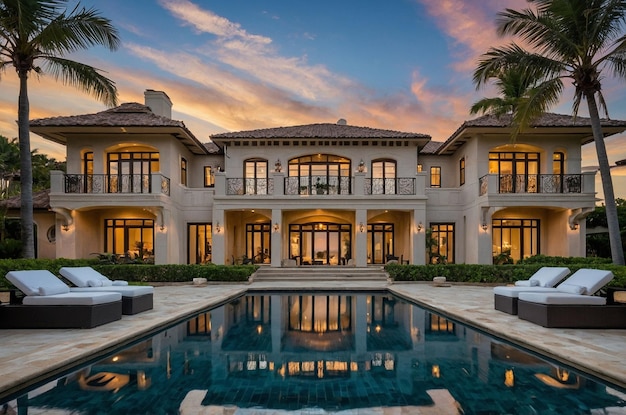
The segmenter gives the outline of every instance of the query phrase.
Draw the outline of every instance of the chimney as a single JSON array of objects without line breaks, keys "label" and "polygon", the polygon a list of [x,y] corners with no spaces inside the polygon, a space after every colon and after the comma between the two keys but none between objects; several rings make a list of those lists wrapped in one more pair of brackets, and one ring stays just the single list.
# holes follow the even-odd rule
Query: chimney
[{"label": "chimney", "polygon": [[165,117],[171,119],[172,113],[172,103],[170,99],[165,92],[148,89],[144,92],[145,101],[145,105],[149,107],[154,114]]}]

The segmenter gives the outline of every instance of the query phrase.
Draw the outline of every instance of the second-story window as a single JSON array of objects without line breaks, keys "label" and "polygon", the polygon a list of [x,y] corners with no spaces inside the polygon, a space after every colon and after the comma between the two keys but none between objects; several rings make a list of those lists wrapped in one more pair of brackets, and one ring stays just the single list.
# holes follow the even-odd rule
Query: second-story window
[{"label": "second-story window", "polygon": [[465,183],[465,158],[462,158],[459,162],[459,170],[460,186],[463,186]]},{"label": "second-story window", "polygon": [[159,171],[159,153],[150,151],[140,152],[129,152],[122,151],[118,152],[112,152],[107,154],[107,191],[111,193],[146,193],[150,192],[150,177],[153,172]]},{"label": "second-story window", "polygon": [[244,174],[245,178],[245,194],[268,194],[268,164],[267,160],[261,159],[250,159],[245,161],[245,170]]},{"label": "second-story window", "polygon": [[187,161],[185,158],[181,158],[181,166],[180,164],[181,170],[180,174],[181,176],[181,184],[185,186],[187,186]]},{"label": "second-story window", "polygon": [[437,166],[432,166],[430,169],[430,187],[437,188],[441,188],[441,167]]},{"label": "second-story window", "polygon": [[215,180],[212,166],[205,166],[204,169],[204,187],[214,187],[214,180]]},{"label": "second-story window", "polygon": [[555,152],[553,155],[553,174],[557,175],[561,175],[564,174],[564,154],[561,152]]},{"label": "second-story window", "polygon": [[396,162],[392,160],[377,160],[372,162],[372,194],[396,194]]}]

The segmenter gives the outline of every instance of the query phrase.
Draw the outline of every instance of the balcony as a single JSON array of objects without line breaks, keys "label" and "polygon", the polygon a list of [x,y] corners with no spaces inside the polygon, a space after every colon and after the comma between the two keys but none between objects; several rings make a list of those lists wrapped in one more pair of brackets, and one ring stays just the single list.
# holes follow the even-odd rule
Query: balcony
[{"label": "balcony", "polygon": [[352,178],[345,176],[307,176],[303,177],[285,177],[285,195],[348,195],[352,194]]},{"label": "balcony", "polygon": [[257,178],[226,178],[226,195],[273,195],[274,191],[274,184],[273,179]]},{"label": "balcony", "polygon": [[64,174],[64,193],[69,194],[135,194],[139,193],[151,194],[155,193],[170,196],[170,179],[158,173],[156,174]]},{"label": "balcony", "polygon": [[371,179],[365,179],[365,194],[370,195],[382,195],[386,194],[391,195],[416,195],[416,189],[415,178],[397,178],[381,179],[373,178]]},{"label": "balcony", "polygon": [[[519,175],[505,174],[503,175],[491,174],[483,176],[479,180],[479,195],[482,196],[489,193],[508,194],[514,193],[521,194],[579,194],[585,192],[593,192],[595,189],[593,182],[594,175],[586,174],[547,174]],[[586,178],[590,176],[591,182]]]}]

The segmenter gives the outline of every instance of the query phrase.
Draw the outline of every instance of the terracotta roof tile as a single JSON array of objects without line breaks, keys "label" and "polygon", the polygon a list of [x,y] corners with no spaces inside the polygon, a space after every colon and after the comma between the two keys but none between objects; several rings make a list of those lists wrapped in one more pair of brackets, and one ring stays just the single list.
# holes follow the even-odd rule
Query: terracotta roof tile
[{"label": "terracotta roof tile", "polygon": [[112,126],[131,127],[136,126],[141,127],[148,126],[153,127],[164,126],[185,128],[184,122],[170,119],[171,118],[155,115],[147,106],[137,103],[124,103],[117,107],[109,109],[93,114],[44,118],[31,120],[30,127],[67,126]]},{"label": "terracotta roof tile", "polygon": [[[44,209],[46,210],[50,208],[50,199],[49,194],[51,190],[47,189],[33,193],[33,209]],[[0,206],[5,207],[8,209],[21,209],[21,195],[17,195],[10,198],[0,201]]]},{"label": "terracotta roof tile", "polygon": [[211,138],[218,141],[226,139],[242,139],[246,138],[253,139],[286,138],[350,138],[369,138],[412,139],[412,138],[425,139],[430,139],[429,135],[417,133],[412,133],[389,130],[328,123],[321,123],[286,127],[271,128],[234,132],[222,133],[211,136]]}]

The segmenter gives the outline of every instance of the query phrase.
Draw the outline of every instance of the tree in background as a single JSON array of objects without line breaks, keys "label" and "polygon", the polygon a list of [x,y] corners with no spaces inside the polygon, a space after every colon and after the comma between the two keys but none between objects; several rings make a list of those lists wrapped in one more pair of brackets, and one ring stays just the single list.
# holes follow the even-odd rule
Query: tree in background
[{"label": "tree in background", "polygon": [[28,78],[32,71],[40,75],[46,72],[37,62],[41,62],[52,76],[64,84],[76,87],[92,95],[111,107],[117,104],[117,92],[114,82],[103,75],[94,67],[68,59],[66,55],[97,45],[101,45],[115,51],[119,44],[118,32],[112,25],[109,19],[103,18],[96,10],[81,8],[79,3],[68,13],[66,7],[68,0],[0,0],[0,71],[4,72],[8,66],[14,66],[20,82],[18,104],[18,133],[20,152],[20,166],[22,255],[27,258],[34,258],[33,197],[33,176],[29,129],[30,108],[28,94]]},{"label": "tree in background", "polygon": [[521,38],[533,51],[529,51],[513,43],[507,46],[490,48],[482,57],[473,75],[474,83],[479,87],[510,68],[527,74],[528,78],[538,80],[526,98],[522,100],[513,114],[513,119],[518,128],[523,128],[531,120],[554,104],[555,98],[563,93],[565,79],[575,86],[573,113],[577,114],[582,100],[586,100],[599,164],[605,200],[612,259],[615,264],[624,265],[624,254],[621,244],[621,239],[609,162],[601,126],[599,107],[607,113],[606,103],[601,90],[602,71],[605,69],[619,78],[626,78],[626,37],[623,32],[626,21],[626,0],[527,0],[534,7],[519,11],[508,9],[498,14],[498,33],[503,36],[512,35]]},{"label": "tree in background", "polygon": [[[607,228],[606,211],[606,207],[603,205],[596,207],[594,211],[589,214],[586,219],[586,226],[588,233],[586,238],[587,256],[594,256],[606,258],[611,258],[611,248],[607,232],[602,232],[601,230]],[[620,233],[622,244],[622,250],[626,252],[626,200],[618,198],[616,201],[618,219],[620,226]],[[596,230],[601,232],[593,232]]]}]

